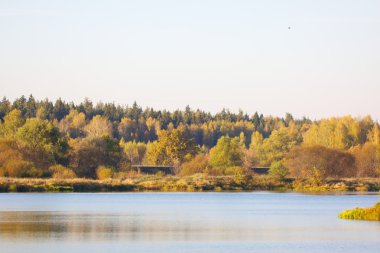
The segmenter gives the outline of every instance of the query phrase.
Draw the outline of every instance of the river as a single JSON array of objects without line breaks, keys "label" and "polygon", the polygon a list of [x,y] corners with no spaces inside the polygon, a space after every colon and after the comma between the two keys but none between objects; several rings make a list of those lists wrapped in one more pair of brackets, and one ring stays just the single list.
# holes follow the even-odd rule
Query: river
[{"label": "river", "polygon": [[290,193],[251,192],[253,193],[96,193],[8,194],[0,194],[0,253],[38,253],[89,252],[93,253],[104,252],[150,252],[154,253],[181,252],[205,252],[209,253],[240,252],[280,253],[315,252],[380,252],[380,222],[342,220],[337,218],[340,211],[358,206],[371,206],[380,200],[378,195],[343,194],[339,195],[310,195]]}]

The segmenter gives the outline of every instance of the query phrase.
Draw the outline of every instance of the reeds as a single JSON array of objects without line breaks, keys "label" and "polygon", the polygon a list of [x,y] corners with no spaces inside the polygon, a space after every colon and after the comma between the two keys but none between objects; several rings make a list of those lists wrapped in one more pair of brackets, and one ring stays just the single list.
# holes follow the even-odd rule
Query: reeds
[{"label": "reeds", "polygon": [[0,192],[105,192],[148,191],[178,191],[182,192],[193,191],[252,191],[256,190],[273,191],[286,191],[319,192],[323,191],[327,192],[342,191],[380,191],[380,179],[360,179],[328,180],[321,185],[316,186],[311,184],[306,180],[297,180],[291,179],[281,180],[277,180],[269,176],[262,176],[256,175],[236,177],[237,176],[212,176],[200,173],[190,176],[176,176],[172,175],[168,176],[156,175],[116,175],[116,177],[103,180],[88,179],[82,178],[65,179],[53,178],[14,178],[0,177]]},{"label": "reeds", "polygon": [[375,206],[367,208],[355,208],[351,210],[346,210],[339,214],[339,218],[344,219],[364,220],[373,221],[380,221],[380,202],[375,205]]}]

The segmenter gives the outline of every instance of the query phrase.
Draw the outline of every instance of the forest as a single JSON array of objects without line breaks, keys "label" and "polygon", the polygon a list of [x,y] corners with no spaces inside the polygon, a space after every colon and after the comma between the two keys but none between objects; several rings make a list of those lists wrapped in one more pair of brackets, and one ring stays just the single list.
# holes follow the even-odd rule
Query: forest
[{"label": "forest", "polygon": [[131,165],[160,165],[173,166],[178,177],[199,174],[215,176],[232,175],[247,175],[252,167],[270,167],[270,176],[279,180],[290,178],[307,178],[316,182],[328,178],[380,177],[380,131],[379,124],[369,116],[358,118],[348,116],[311,120],[306,118],[296,119],[289,113],[282,117],[267,116],[257,113],[249,115],[241,111],[233,113],[225,109],[215,114],[192,109],[188,106],[183,110],[168,111],[140,107],[136,102],[131,106],[123,106],[112,103],[101,103],[93,104],[88,98],[79,104],[69,103],[59,99],[55,101],[36,100],[31,94],[28,98],[24,96],[11,101],[4,97],[0,103],[0,177],[45,178],[88,178],[92,179],[127,178],[136,172],[131,169]]}]

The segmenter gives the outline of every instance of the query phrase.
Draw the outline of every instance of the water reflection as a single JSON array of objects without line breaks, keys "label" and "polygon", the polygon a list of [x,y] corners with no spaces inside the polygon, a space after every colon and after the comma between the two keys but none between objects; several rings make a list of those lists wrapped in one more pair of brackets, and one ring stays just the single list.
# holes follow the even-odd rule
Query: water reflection
[{"label": "water reflection", "polygon": [[[59,194],[55,195],[35,194],[0,195],[0,246],[8,245],[7,252],[18,252],[23,249],[37,248],[47,244],[68,246],[67,252],[73,252],[73,243],[84,247],[82,251],[101,252],[101,250],[90,248],[99,243],[123,244],[120,249],[132,243],[141,243],[144,252],[155,252],[152,243],[165,243],[171,245],[183,242],[194,247],[208,243],[215,245],[223,244],[244,245],[247,253],[253,247],[272,247],[276,253],[275,246],[289,244],[307,248],[308,243],[312,243],[314,248],[322,251],[326,245],[348,249],[354,247],[369,247],[374,250],[380,246],[380,223],[341,220],[336,217],[340,210],[353,207],[371,205],[378,200],[378,196],[308,196],[296,194],[223,194],[69,194]],[[50,249],[42,249],[29,252],[50,252]],[[217,248],[213,252],[219,252],[223,249]],[[233,246],[232,250],[239,247]],[[242,253],[245,249],[239,249]],[[63,248],[60,252],[65,252]]]},{"label": "water reflection", "polygon": [[240,220],[232,218],[228,222],[228,218],[216,220],[211,217],[208,219],[202,215],[198,217],[191,217],[187,220],[182,218],[185,216],[174,217],[156,216],[152,215],[151,217],[141,215],[125,214],[72,213],[50,212],[0,212],[0,234],[3,239],[7,238],[30,240],[51,238],[68,240],[72,241],[81,240],[111,240],[150,241],[161,241],[222,240],[220,241],[228,240],[232,241],[241,240],[258,240],[263,239],[267,240],[290,237],[305,232],[305,228],[295,226],[291,234],[282,228],[268,222],[266,228],[259,224],[254,224],[247,220],[245,224]]}]

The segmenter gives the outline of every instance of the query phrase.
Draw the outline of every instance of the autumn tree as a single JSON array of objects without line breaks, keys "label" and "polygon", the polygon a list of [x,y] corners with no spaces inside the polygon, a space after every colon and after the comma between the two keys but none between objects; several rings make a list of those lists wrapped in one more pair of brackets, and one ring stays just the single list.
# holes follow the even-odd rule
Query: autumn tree
[{"label": "autumn tree", "polygon": [[355,147],[352,151],[356,159],[357,175],[361,177],[380,177],[380,144],[376,144],[376,142],[368,142],[361,146]]},{"label": "autumn tree", "polygon": [[161,125],[159,121],[158,120],[151,117],[148,117],[145,123],[146,125],[146,130],[145,135],[146,133],[145,141],[152,141],[156,140],[158,136],[157,134],[161,129]]},{"label": "autumn tree", "polygon": [[86,131],[86,136],[91,137],[95,137],[112,136],[112,132],[113,128],[111,122],[106,118],[102,116],[98,115],[97,115],[93,117],[93,118],[84,128],[85,133]]},{"label": "autumn tree", "polygon": [[96,170],[100,165],[108,167],[117,168],[119,164],[121,157],[121,150],[118,141],[108,136],[102,136],[104,137],[91,138],[87,137],[83,139],[77,140],[75,139],[70,141],[70,166],[79,177],[83,177],[96,178]]},{"label": "autumn tree", "polygon": [[295,147],[289,152],[285,158],[284,165],[288,168],[291,175],[295,177],[304,178],[311,178],[317,180],[317,181],[329,177],[337,178],[344,177],[350,177],[355,175],[355,160],[354,156],[347,152],[336,149],[329,148],[319,145],[314,145],[310,146]]},{"label": "autumn tree", "polygon": [[26,123],[18,129],[16,137],[17,137],[17,142],[23,149],[25,154],[30,160],[34,162],[37,167],[43,168],[47,168],[51,164],[59,162],[64,162],[65,154],[68,147],[66,138],[60,136],[59,130],[52,124],[46,120],[40,120],[36,118],[30,118],[32,119],[27,119]]},{"label": "autumn tree", "polygon": [[69,114],[64,117],[59,123],[58,126],[61,133],[67,135],[72,138],[75,138],[83,136],[84,127],[86,123],[85,116],[85,114],[81,112],[80,113],[76,110],[70,110]]},{"label": "autumn tree", "polygon": [[264,140],[262,134],[257,131],[256,131],[252,134],[251,138],[251,142],[249,147],[244,153],[244,167],[249,168],[260,165],[260,158],[264,157],[263,142]]},{"label": "autumn tree", "polygon": [[118,126],[118,133],[121,138],[128,142],[129,141],[137,140],[136,139],[136,133],[137,125],[136,121],[126,117],[124,117],[121,121]]},{"label": "autumn tree", "polygon": [[237,137],[232,138],[228,136],[222,136],[218,141],[215,147],[210,150],[210,154],[209,163],[217,172],[221,174],[225,174],[225,172],[228,167],[243,166],[243,147],[241,143],[239,138]]},{"label": "autumn tree", "polygon": [[378,123],[374,124],[373,128],[369,131],[368,136],[368,138],[367,136],[369,142],[376,145],[380,145],[380,129],[378,124],[376,124]]},{"label": "autumn tree", "polygon": [[138,164],[142,164],[145,156],[146,154],[147,149],[147,145],[145,143],[139,142],[138,142],[136,147],[137,151],[137,160]]},{"label": "autumn tree", "polygon": [[4,117],[4,122],[0,124],[0,135],[2,136],[9,137],[13,137],[17,132],[19,128],[23,125],[25,121],[23,117],[22,116],[21,111],[15,109],[11,111]]},{"label": "autumn tree", "polygon": [[147,149],[147,145],[144,143],[133,141],[125,142],[123,138],[120,142],[120,146],[124,152],[123,152],[126,157],[128,161],[131,165],[136,164],[142,164],[143,159],[145,155]]},{"label": "autumn tree", "polygon": [[363,143],[364,140],[361,139],[362,134],[362,130],[358,121],[354,120],[351,116],[345,116],[347,117],[338,118],[322,119],[318,124],[313,124],[309,130],[305,133],[304,140],[305,144],[310,144],[321,145],[326,147],[333,148],[347,149],[356,145]]},{"label": "autumn tree", "polygon": [[259,133],[255,133],[252,138],[252,142],[250,148],[251,152],[253,152],[253,164],[261,166],[270,166],[274,162],[281,161],[291,148],[302,142],[302,139],[299,131],[297,126],[290,124],[290,127],[283,127],[277,130],[274,130],[271,135],[267,138],[263,140]]},{"label": "autumn tree", "polygon": [[34,164],[32,162],[25,160],[22,153],[18,148],[17,144],[15,140],[4,138],[0,138],[0,175],[10,177],[22,177],[26,176],[27,171],[29,171],[34,168]]},{"label": "autumn tree", "polygon": [[153,147],[149,150],[148,157],[149,161],[154,164],[159,165],[168,165],[179,166],[183,162],[189,159],[198,153],[199,148],[193,139],[189,138],[187,133],[181,128],[170,131],[163,130],[158,133],[158,141],[153,143]]}]

